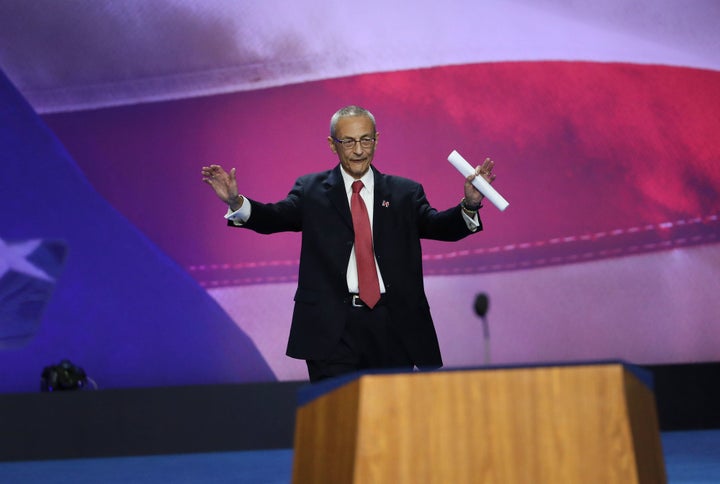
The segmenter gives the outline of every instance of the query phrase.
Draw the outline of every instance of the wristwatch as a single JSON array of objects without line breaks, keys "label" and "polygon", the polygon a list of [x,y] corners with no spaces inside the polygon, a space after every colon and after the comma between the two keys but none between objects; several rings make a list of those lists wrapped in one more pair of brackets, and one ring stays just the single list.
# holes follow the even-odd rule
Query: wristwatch
[{"label": "wristwatch", "polygon": [[465,212],[469,212],[470,215],[473,215],[477,213],[479,209],[483,207],[482,203],[481,203],[476,207],[472,207],[467,204],[467,200],[464,196],[461,201],[461,207]]}]

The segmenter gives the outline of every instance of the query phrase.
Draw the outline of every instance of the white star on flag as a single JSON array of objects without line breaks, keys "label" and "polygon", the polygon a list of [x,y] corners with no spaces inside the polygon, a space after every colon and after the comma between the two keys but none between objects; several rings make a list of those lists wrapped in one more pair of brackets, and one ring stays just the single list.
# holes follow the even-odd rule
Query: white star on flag
[{"label": "white star on flag", "polygon": [[27,260],[27,256],[33,253],[43,242],[39,239],[35,239],[15,244],[8,244],[0,237],[0,278],[11,270],[54,283],[54,279],[48,275],[45,271]]},{"label": "white star on flag", "polygon": [[51,297],[64,264],[67,252],[67,246],[65,242],[57,240],[29,239],[10,242],[0,238],[0,350],[22,346],[32,339],[40,326],[44,311]]}]

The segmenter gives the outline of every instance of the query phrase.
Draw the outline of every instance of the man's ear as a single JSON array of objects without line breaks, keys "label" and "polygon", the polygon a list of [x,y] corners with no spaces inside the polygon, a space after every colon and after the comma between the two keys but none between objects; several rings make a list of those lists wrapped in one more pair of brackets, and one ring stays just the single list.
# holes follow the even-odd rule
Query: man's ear
[{"label": "man's ear", "polygon": [[337,148],[336,144],[331,136],[328,137],[328,142],[331,150],[333,153],[337,155]]}]

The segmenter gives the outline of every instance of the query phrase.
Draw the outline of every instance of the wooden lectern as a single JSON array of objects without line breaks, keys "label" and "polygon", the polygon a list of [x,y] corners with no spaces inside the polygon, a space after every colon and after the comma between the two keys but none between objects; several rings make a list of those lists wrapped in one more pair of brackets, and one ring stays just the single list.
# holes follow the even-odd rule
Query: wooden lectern
[{"label": "wooden lectern", "polygon": [[497,368],[416,373],[358,374],[300,406],[297,412],[294,451],[293,482],[297,484],[386,483],[390,484],[531,483],[663,483],[666,478],[653,393],[639,377],[643,373],[620,362],[560,366]]}]

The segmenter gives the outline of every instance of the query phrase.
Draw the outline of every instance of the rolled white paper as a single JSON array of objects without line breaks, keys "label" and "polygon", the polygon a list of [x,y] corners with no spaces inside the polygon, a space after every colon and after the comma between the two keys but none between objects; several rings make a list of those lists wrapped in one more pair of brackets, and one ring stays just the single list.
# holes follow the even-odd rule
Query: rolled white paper
[{"label": "rolled white paper", "polygon": [[[473,185],[494,205],[501,211],[505,210],[509,204],[482,176],[476,176],[472,182]],[[475,173],[475,169],[455,150],[448,156],[448,160],[465,178]]]}]

